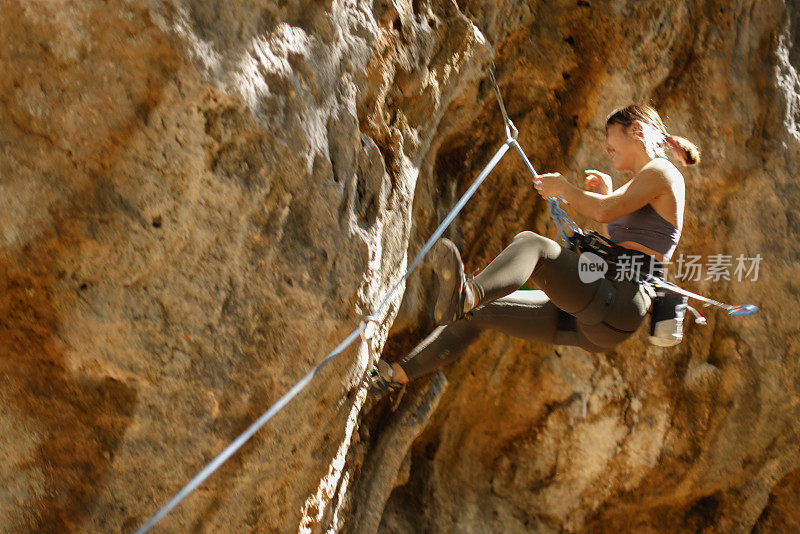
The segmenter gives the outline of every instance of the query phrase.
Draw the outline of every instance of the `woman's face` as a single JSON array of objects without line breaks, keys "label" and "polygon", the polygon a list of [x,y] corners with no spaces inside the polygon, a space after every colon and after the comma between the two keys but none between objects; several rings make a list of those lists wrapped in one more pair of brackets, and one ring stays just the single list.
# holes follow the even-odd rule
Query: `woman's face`
[{"label": "woman's face", "polygon": [[641,142],[631,136],[629,132],[633,132],[637,127],[635,122],[627,128],[619,123],[610,124],[607,129],[606,136],[606,150],[616,171],[623,172],[633,170],[636,153],[641,150]]}]

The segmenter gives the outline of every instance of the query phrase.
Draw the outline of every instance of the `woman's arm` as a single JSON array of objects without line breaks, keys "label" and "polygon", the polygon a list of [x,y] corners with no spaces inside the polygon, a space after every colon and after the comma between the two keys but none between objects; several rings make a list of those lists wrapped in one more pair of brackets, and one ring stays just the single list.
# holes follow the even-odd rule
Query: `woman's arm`
[{"label": "woman's arm", "polygon": [[[606,223],[640,208],[669,189],[670,185],[669,179],[664,172],[656,169],[647,169],[642,171],[626,184],[611,193],[604,195],[580,189],[563,180],[558,192],[572,207],[585,216],[602,223]],[[607,231],[605,225],[603,230]]]},{"label": "woman's arm", "polygon": [[[610,176],[594,169],[589,169],[584,171],[588,176],[585,178],[584,189],[588,191],[592,191],[607,195],[614,192],[613,181]],[[600,234],[610,239],[610,236],[607,223],[601,223],[601,227]],[[623,187],[627,187],[630,182],[629,180]]]}]

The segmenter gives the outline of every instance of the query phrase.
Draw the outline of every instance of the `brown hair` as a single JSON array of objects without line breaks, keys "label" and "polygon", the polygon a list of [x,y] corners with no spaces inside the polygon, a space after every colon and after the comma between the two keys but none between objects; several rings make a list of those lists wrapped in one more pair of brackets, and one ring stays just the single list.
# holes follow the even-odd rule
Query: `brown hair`
[{"label": "brown hair", "polygon": [[[659,132],[664,138],[660,141],[653,141],[654,145],[652,149],[659,155],[665,155],[662,145],[665,142],[677,149],[681,155],[680,159],[683,166],[694,165],[700,162],[700,152],[697,146],[685,138],[669,134],[660,117],[654,108],[645,104],[632,104],[624,107],[618,108],[607,116],[605,128],[606,134],[609,125],[617,123],[625,127],[630,126],[636,120]],[[649,154],[651,150],[645,137],[645,148]]]}]

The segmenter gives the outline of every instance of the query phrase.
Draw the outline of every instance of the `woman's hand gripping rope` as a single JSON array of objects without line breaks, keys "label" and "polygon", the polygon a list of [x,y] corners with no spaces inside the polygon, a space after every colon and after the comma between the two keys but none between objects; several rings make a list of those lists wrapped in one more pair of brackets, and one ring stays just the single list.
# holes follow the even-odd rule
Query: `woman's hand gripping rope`
[{"label": "woman's hand gripping rope", "polygon": [[564,186],[568,183],[562,175],[556,172],[557,173],[550,173],[538,174],[533,180],[534,186],[543,198],[556,197],[562,194]]},{"label": "woman's hand gripping rope", "polygon": [[[560,196],[563,192],[565,184],[569,183],[560,172],[539,174],[533,181],[534,186],[542,197],[547,198]],[[588,169],[584,171],[587,175],[584,182],[584,189],[590,191],[605,195],[609,194],[612,189],[612,181],[609,175],[593,169]]]}]

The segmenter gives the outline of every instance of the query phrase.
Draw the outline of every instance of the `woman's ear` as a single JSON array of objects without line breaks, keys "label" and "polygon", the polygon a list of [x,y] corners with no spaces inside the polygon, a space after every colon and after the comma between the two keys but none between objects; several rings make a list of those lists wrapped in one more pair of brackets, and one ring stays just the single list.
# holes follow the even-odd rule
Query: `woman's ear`
[{"label": "woman's ear", "polygon": [[635,118],[629,127],[628,134],[635,139],[639,139],[643,138],[643,127],[642,122]]}]

